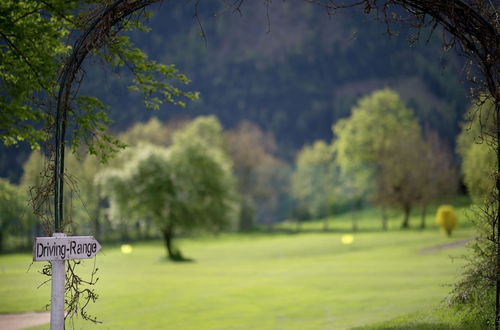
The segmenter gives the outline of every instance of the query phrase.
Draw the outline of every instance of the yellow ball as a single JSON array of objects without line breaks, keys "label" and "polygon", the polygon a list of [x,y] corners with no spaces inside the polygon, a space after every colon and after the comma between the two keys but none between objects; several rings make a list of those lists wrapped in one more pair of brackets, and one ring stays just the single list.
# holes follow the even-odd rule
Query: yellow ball
[{"label": "yellow ball", "polygon": [[124,254],[131,254],[133,250],[132,246],[128,244],[125,244],[121,245],[121,252]]},{"label": "yellow ball", "polygon": [[344,234],[343,236],[342,234],[341,240],[342,244],[348,245],[352,244],[354,240],[354,236],[350,234]]}]

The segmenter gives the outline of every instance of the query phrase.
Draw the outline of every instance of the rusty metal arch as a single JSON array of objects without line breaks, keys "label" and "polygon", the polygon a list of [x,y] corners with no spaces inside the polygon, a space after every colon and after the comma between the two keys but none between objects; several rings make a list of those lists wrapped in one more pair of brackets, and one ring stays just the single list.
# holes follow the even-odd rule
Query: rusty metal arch
[{"label": "rusty metal arch", "polygon": [[114,26],[118,24],[130,15],[152,4],[162,0],[138,0],[134,1],[122,0],[117,0],[102,11],[90,24],[84,32],[76,41],[71,54],[68,60],[65,64],[59,80],[59,88],[57,98],[55,122],[55,140],[54,173],[54,232],[62,232],[63,203],[64,187],[64,165],[65,139],[70,98],[72,85],[81,66],[87,55],[93,50],[101,48],[116,31],[112,30]]}]

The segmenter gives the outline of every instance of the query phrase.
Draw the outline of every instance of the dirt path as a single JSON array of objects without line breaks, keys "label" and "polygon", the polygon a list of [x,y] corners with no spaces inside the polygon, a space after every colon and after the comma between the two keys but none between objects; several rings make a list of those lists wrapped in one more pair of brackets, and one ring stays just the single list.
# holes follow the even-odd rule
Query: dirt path
[{"label": "dirt path", "polygon": [[473,239],[464,239],[466,240],[461,240],[444,244],[438,245],[433,246],[421,249],[419,252],[419,254],[423,255],[432,253],[440,250],[453,248],[456,247],[462,246],[466,244],[472,240]]},{"label": "dirt path", "polygon": [[29,312],[31,313],[13,314],[0,314],[0,330],[14,330],[23,329],[39,325],[42,325],[50,322],[50,312]]}]

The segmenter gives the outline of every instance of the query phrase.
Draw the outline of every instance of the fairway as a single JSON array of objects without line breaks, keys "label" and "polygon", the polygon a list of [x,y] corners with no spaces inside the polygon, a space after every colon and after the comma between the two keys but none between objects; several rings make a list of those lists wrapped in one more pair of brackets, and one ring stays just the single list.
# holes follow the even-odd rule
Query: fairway
[{"label": "fairway", "polygon": [[[431,248],[471,237],[470,230],[458,230],[451,239],[434,230],[420,231],[369,232],[353,234],[352,244],[342,244],[342,233],[252,234],[245,235],[229,234],[218,237],[179,240],[184,255],[194,258],[192,262],[173,263],[165,260],[163,244],[159,241],[132,245],[132,253],[124,254],[119,247],[103,247],[96,260],[100,278],[96,289],[101,298],[89,311],[104,323],[96,325],[76,319],[75,328],[135,329],[343,329],[386,320],[402,315],[436,307],[441,303],[450,289],[447,285],[455,281],[463,264],[462,260],[449,258],[463,255],[466,250],[462,245],[446,248]],[[49,285],[36,288],[45,278],[37,272],[43,263],[35,263],[27,273],[31,257],[27,254],[0,256],[0,313],[42,311],[49,298]],[[87,260],[85,274],[89,274],[94,262]]]}]

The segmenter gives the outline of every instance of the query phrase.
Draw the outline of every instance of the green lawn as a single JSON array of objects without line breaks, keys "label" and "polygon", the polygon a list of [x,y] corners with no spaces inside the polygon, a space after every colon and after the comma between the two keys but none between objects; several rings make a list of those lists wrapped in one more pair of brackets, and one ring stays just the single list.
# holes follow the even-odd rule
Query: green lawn
[{"label": "green lawn", "polygon": [[[344,230],[336,230],[332,220],[333,231],[325,233],[313,230],[321,227],[321,223],[310,224],[303,233],[282,232],[250,234],[228,234],[217,237],[180,239],[180,247],[185,256],[194,258],[194,262],[174,263],[165,260],[162,242],[136,243],[132,254],[121,254],[119,247],[104,247],[97,257],[100,278],[96,289],[101,297],[90,311],[105,323],[96,326],[80,320],[75,321],[75,328],[132,329],[342,329],[380,322],[424,310],[431,310],[439,306],[459,274],[464,261],[450,258],[463,255],[467,250],[463,247],[444,249],[428,249],[431,247],[469,238],[473,233],[468,225],[458,229],[452,238],[447,238],[433,226],[425,231],[412,230],[384,232],[373,230],[355,233],[353,245],[343,245],[340,240]],[[33,264],[29,270],[31,256],[26,253],[0,256],[0,313],[42,311],[49,298],[49,285],[36,289],[45,278],[38,273],[43,263]],[[94,261],[85,261],[87,275]],[[349,222],[348,217],[338,220],[338,225]]]},{"label": "green lawn", "polygon": [[430,309],[402,316],[386,321],[365,326],[355,328],[352,330],[437,330],[480,330],[489,329],[485,325],[479,324],[477,320],[473,320],[467,317],[463,317],[449,310],[449,308],[444,307],[437,309]]}]

